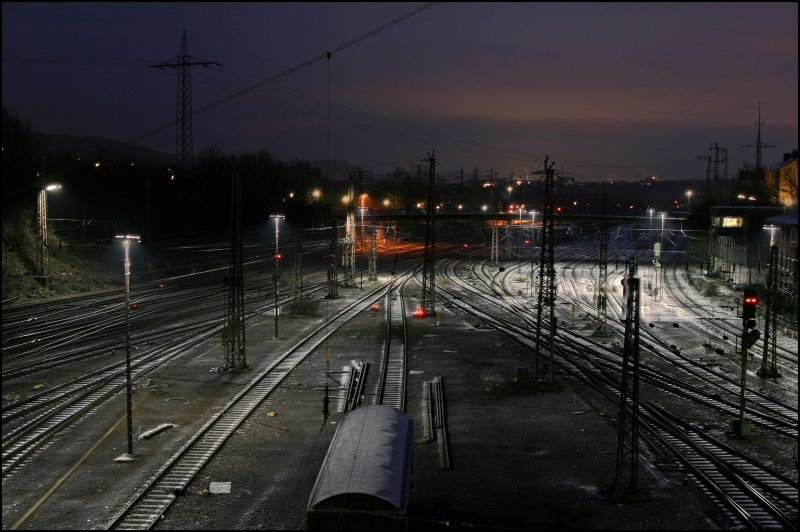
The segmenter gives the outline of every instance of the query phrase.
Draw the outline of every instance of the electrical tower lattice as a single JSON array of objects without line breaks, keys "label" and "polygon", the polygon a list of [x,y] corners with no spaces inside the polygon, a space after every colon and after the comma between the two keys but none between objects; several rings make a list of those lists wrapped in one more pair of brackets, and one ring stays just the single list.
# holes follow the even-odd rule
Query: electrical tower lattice
[{"label": "electrical tower lattice", "polygon": [[[553,358],[554,338],[557,331],[557,321],[554,311],[554,304],[556,292],[555,282],[554,249],[555,242],[554,233],[554,202],[553,197],[554,173],[553,168],[555,162],[549,164],[549,158],[545,156],[544,169],[536,174],[544,174],[545,184],[545,195],[543,209],[542,234],[540,251],[539,284],[535,338],[536,342],[534,368],[534,386],[538,387],[540,367],[545,376],[544,381],[553,384]],[[546,352],[547,360],[542,364],[541,357],[542,351]],[[542,329],[543,325],[547,328],[543,333]]]},{"label": "electrical tower lattice", "polygon": [[758,119],[755,124],[757,127],[757,141],[755,145],[743,145],[740,147],[756,148],[755,169],[755,192],[757,200],[763,201],[762,181],[763,177],[762,158],[762,148],[774,148],[774,145],[764,144],[762,141],[761,129],[765,123],[761,121],[761,102],[759,102],[758,111]]},{"label": "electrical tower lattice", "polygon": [[756,371],[757,375],[763,378],[779,378],[780,374],[777,367],[777,312],[775,306],[777,295],[778,261],[778,247],[773,244],[770,248],[770,257],[769,270],[767,280],[767,295],[765,305],[765,313],[762,366]]},{"label": "electrical tower lattice", "polygon": [[599,257],[598,261],[599,271],[597,297],[598,318],[602,321],[604,326],[607,322],[607,282],[608,278],[607,271],[608,242],[609,236],[608,231],[607,208],[607,195],[604,191],[602,195],[601,206],[601,216],[599,236]]},{"label": "electrical tower lattice", "polygon": [[368,274],[368,280],[372,281],[377,279],[377,253],[376,230],[373,225],[372,231],[369,251]]},{"label": "electrical tower lattice", "polygon": [[429,171],[429,181],[426,216],[426,230],[423,269],[422,291],[420,301],[421,307],[424,313],[435,313],[435,255],[436,237],[434,196],[435,188],[435,158],[434,151],[428,155]]},{"label": "electrical tower lattice", "polygon": [[190,56],[186,32],[184,28],[179,54],[176,59],[155,65],[151,65],[152,69],[175,68],[178,73],[177,96],[176,141],[176,154],[180,163],[181,172],[185,172],[187,163],[193,156],[192,107],[190,66],[209,66],[214,65],[221,66],[218,62],[202,60]]},{"label": "electrical tower lattice", "polygon": [[638,444],[639,434],[638,430],[639,404],[639,343],[640,289],[640,280],[637,276],[637,259],[633,257],[629,261],[628,278],[622,281],[626,298],[625,319],[625,329],[620,394],[620,404],[615,479],[613,489],[612,498],[624,500],[641,496],[638,487]]},{"label": "electrical tower lattice", "polygon": [[231,193],[231,263],[227,280],[228,286],[228,296],[227,315],[224,334],[225,352],[224,370],[241,370],[246,368],[245,329],[243,273],[241,227],[241,180],[239,172],[235,171],[233,175]]},{"label": "electrical tower lattice", "polygon": [[497,267],[499,264],[499,243],[498,226],[493,224],[491,235],[490,265],[493,267]]},{"label": "electrical tower lattice", "polygon": [[330,259],[328,271],[328,288],[326,297],[329,299],[334,299],[339,297],[338,290],[338,273],[337,269],[338,261],[338,251],[339,247],[338,242],[338,222],[336,218],[332,218],[332,229],[331,239],[329,247],[329,257]]},{"label": "electrical tower lattice", "polygon": [[342,258],[342,263],[345,273],[343,286],[347,287],[351,287],[355,286],[355,241],[356,237],[355,228],[354,195],[353,174],[351,173],[348,195],[349,200],[347,209],[345,225],[345,236],[342,242],[344,252]]},{"label": "electrical tower lattice", "polygon": [[297,310],[302,300],[303,293],[302,264],[302,238],[301,233],[298,229],[296,232],[296,242],[293,266],[293,280],[292,284],[293,292],[293,302]]}]

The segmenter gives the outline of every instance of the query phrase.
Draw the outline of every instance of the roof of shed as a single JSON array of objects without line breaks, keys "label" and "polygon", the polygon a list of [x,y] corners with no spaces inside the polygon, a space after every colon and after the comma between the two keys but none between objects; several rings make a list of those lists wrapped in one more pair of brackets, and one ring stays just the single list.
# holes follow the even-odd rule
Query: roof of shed
[{"label": "roof of shed", "polygon": [[410,477],[411,443],[413,439],[413,423],[408,416],[394,408],[382,405],[372,405],[354,410],[344,417],[334,436],[310,497],[308,508],[312,509],[322,502],[338,496],[350,494],[363,494],[376,497],[390,504],[399,511],[407,508]]}]

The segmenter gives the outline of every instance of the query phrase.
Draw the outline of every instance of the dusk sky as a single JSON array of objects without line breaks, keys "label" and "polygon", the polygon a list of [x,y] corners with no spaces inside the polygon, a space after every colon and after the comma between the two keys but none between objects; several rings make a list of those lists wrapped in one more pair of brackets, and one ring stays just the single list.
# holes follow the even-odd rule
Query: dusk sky
[{"label": "dusk sky", "polygon": [[[769,167],[798,146],[798,3],[438,3],[317,61],[311,61],[428,4],[422,3],[69,3],[2,2],[3,106],[41,133],[105,137],[174,154],[177,89],[177,70],[149,68],[177,58],[184,28],[192,58],[218,62],[222,66],[192,67],[194,154],[213,144],[229,155],[265,149],[284,161],[333,159],[348,161],[380,176],[396,167],[411,168],[434,149],[440,171],[471,176],[475,165],[485,177],[491,167],[503,177],[540,170],[545,154],[577,179],[706,178],[706,162],[698,159],[714,142],[728,150],[730,177],[744,162],[755,163],[755,149],[741,147],[756,143],[758,106],[761,101],[764,143],[763,164]],[[310,64],[237,97],[232,95],[306,63]]]}]

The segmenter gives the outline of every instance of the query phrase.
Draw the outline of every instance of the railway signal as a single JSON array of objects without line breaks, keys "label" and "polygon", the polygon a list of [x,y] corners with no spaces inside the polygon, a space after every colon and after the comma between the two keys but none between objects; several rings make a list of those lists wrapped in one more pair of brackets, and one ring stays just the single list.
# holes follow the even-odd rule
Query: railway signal
[{"label": "railway signal", "polygon": [[742,345],[745,351],[750,349],[760,337],[760,331],[756,330],[756,309],[758,302],[757,292],[754,290],[745,290],[743,298],[743,307],[742,316],[743,322]]},{"label": "railway signal", "polygon": [[757,292],[754,290],[744,290],[742,317],[747,327],[751,328],[755,326],[756,309],[758,302]]},{"label": "railway signal", "polygon": [[760,331],[756,329],[751,329],[743,334],[742,341],[743,348],[746,350],[750,349],[760,337]]},{"label": "railway signal", "polygon": [[756,291],[751,289],[746,289],[743,296],[742,315],[743,326],[741,338],[742,339],[741,356],[741,373],[740,394],[739,417],[733,424],[734,433],[741,437],[749,434],[749,427],[745,419],[745,404],[746,400],[745,396],[746,384],[746,367],[748,356],[748,351],[760,337],[760,332],[754,328],[756,325],[756,308],[758,304],[758,296]]}]

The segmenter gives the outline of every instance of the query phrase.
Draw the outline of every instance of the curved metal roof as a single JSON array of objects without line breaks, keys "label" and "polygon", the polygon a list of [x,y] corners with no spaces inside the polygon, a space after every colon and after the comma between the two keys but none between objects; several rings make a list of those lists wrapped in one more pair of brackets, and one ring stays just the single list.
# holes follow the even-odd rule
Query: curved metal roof
[{"label": "curved metal roof", "polygon": [[376,506],[385,506],[381,501],[389,504],[384,509],[406,512],[410,487],[413,435],[413,422],[408,416],[394,408],[382,405],[371,405],[354,410],[344,417],[333,438],[309,499],[308,510],[320,507],[338,507],[347,508],[347,497],[351,496],[354,502],[363,498],[356,495],[364,495],[379,499]]}]

